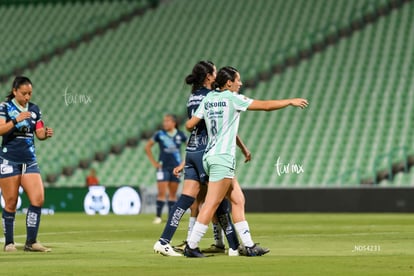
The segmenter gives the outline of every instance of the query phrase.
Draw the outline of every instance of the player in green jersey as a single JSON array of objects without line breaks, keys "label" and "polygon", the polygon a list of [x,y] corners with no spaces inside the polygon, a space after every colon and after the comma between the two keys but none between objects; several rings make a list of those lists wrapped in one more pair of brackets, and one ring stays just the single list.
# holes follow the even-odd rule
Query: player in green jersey
[{"label": "player in green jersey", "polygon": [[[204,257],[197,246],[199,242],[208,229],[208,225],[212,218],[217,207],[226,195],[232,192],[232,179],[234,178],[235,166],[235,159],[236,137],[238,130],[240,115],[242,111],[251,110],[256,110],[271,111],[281,109],[290,106],[303,108],[307,107],[308,103],[307,99],[298,98],[279,100],[269,100],[263,101],[251,99],[237,93],[242,85],[241,77],[237,69],[228,66],[221,69],[217,74],[216,81],[220,91],[210,92],[203,100],[194,115],[186,124],[186,128],[190,130],[200,122],[204,118],[207,128],[209,141],[203,159],[203,164],[209,176],[209,180],[208,189],[204,205],[201,209],[185,250],[184,254],[189,257]],[[248,256],[259,256],[269,252],[264,250],[255,244],[252,244],[249,227],[246,221],[235,222],[235,227],[246,249]],[[233,215],[234,218],[238,216]]]}]

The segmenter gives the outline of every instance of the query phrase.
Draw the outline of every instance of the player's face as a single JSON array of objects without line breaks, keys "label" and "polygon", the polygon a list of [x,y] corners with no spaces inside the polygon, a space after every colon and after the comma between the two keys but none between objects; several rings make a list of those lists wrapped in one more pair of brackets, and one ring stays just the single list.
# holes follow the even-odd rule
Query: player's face
[{"label": "player's face", "polygon": [[228,81],[228,89],[233,92],[239,92],[240,89],[243,83],[242,83],[240,75],[238,72],[236,72],[236,76],[234,81]]},{"label": "player's face", "polygon": [[215,66],[214,65],[214,69],[212,73],[208,73],[205,80],[205,85],[206,87],[211,89],[212,84],[214,83],[217,75],[217,71]]},{"label": "player's face", "polygon": [[175,127],[175,123],[173,119],[169,116],[165,116],[163,122],[163,129],[166,131],[170,131],[174,129]]},{"label": "player's face", "polygon": [[213,67],[214,69],[212,73],[213,74],[209,74],[211,77],[212,84],[215,80],[217,75],[217,70],[215,66]]},{"label": "player's face", "polygon": [[32,85],[30,84],[22,84],[24,85],[20,85],[17,89],[12,90],[15,96],[15,100],[22,106],[26,106],[26,104],[30,101],[32,94]]}]

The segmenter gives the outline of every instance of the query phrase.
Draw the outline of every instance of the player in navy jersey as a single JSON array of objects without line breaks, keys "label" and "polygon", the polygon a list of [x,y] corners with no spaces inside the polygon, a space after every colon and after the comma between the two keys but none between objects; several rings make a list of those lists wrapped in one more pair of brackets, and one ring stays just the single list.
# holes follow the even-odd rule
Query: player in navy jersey
[{"label": "player in navy jersey", "polygon": [[43,246],[37,240],[37,236],[40,222],[41,210],[44,200],[44,188],[36,158],[34,139],[34,135],[40,140],[45,140],[53,136],[53,129],[44,126],[38,106],[30,102],[32,94],[32,82],[27,77],[19,76],[14,79],[12,86],[12,90],[4,102],[0,103],[0,134],[3,138],[0,153],[0,186],[3,197],[5,201],[5,206],[2,213],[2,217],[5,240],[4,251],[9,252],[17,251],[14,241],[14,228],[16,208],[19,193],[18,192],[20,186],[22,186],[27,195],[30,202],[26,218],[26,225],[27,235],[24,250],[46,252],[51,251],[51,249]]},{"label": "player in navy jersey", "polygon": [[[153,223],[158,224],[162,222],[161,216],[163,207],[164,207],[167,193],[168,193],[168,210],[170,210],[177,200],[176,197],[178,186],[180,179],[173,174],[173,169],[183,163],[184,163],[181,158],[180,148],[183,143],[186,143],[187,138],[183,132],[177,129],[177,119],[175,115],[169,114],[164,116],[163,125],[163,129],[156,132],[150,140],[146,143],[145,150],[147,155],[151,163],[157,170],[156,174],[157,178],[157,185],[158,191],[156,205],[156,216]],[[157,162],[152,153],[151,148],[155,143],[159,143],[159,157]]]},{"label": "player in navy jersey", "polygon": [[[199,204],[204,198],[208,177],[205,172],[202,163],[202,157],[208,141],[207,132],[204,122],[200,122],[192,131],[186,149],[186,155],[184,177],[184,185],[181,196],[176,205],[173,207],[172,214],[166,224],[163,232],[159,240],[154,244],[154,251],[163,255],[170,256],[183,256],[175,252],[170,244],[172,238],[185,211],[190,207],[191,211],[188,234],[190,234],[198,213],[198,208]],[[212,90],[216,75],[216,69],[213,63],[208,61],[201,61],[194,66],[191,74],[186,79],[186,83],[192,85],[192,92],[187,103],[187,108],[188,118],[190,118],[198,107],[203,98]],[[213,222],[213,226],[215,242],[209,250],[210,253],[225,252],[224,244],[221,235],[222,229],[220,223],[226,231],[226,237],[229,243],[229,256],[238,256],[238,248],[240,244],[229,215],[229,208],[227,200],[224,200],[218,209],[217,216],[220,221]],[[247,159],[250,160],[250,153],[242,142],[238,138],[238,143]],[[242,195],[237,201],[238,206],[244,205],[244,198]],[[184,168],[183,164],[174,170],[177,174]]]}]

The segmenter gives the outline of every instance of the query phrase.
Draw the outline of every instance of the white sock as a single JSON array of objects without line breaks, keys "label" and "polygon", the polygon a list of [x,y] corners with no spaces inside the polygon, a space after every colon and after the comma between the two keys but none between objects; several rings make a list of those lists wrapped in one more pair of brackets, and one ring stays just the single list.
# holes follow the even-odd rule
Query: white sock
[{"label": "white sock", "polygon": [[196,217],[191,217],[189,218],[188,231],[186,241],[188,241],[190,237],[192,230],[196,221]]},{"label": "white sock", "polygon": [[247,222],[248,221],[242,221],[234,224],[237,231],[241,240],[242,240],[243,245],[247,247],[251,247],[255,244],[254,243],[251,237],[249,226]]},{"label": "white sock", "polygon": [[194,226],[190,236],[188,240],[188,246],[192,249],[193,249],[197,248],[199,243],[201,240],[201,239],[207,231],[208,229],[208,225],[206,225],[202,224],[197,221]]},{"label": "white sock", "polygon": [[220,224],[218,223],[213,223],[213,234],[215,242],[215,245],[219,247],[224,247],[223,232],[223,231]]}]

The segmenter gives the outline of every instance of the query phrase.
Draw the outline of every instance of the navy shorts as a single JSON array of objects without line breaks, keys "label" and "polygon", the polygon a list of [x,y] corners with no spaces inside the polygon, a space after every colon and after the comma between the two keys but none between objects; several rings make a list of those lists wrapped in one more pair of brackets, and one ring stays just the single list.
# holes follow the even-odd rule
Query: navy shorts
[{"label": "navy shorts", "polygon": [[185,165],[184,172],[184,179],[188,179],[197,181],[201,183],[203,185],[207,184],[209,180],[203,166],[203,157],[204,151],[200,151],[198,152],[187,152],[186,155]]},{"label": "navy shorts", "polygon": [[157,182],[180,182],[180,179],[173,174],[173,169],[175,168],[162,168],[161,170],[157,170],[156,174]]},{"label": "navy shorts", "polygon": [[40,173],[40,169],[39,169],[37,161],[33,161],[28,163],[18,163],[7,160],[1,157],[0,158],[0,178],[4,178],[8,177],[30,173]]}]

